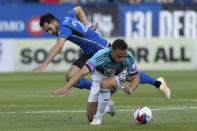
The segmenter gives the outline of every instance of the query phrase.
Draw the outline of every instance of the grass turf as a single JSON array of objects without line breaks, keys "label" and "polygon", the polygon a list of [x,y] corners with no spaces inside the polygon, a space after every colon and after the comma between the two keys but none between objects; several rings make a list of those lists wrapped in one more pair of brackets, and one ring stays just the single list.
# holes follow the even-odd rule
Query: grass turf
[{"label": "grass turf", "polygon": [[[149,71],[148,74],[156,77],[161,76],[165,77],[168,87],[170,87],[172,95],[172,99],[169,101],[164,98],[157,89],[150,85],[140,85],[132,95],[127,95],[120,91],[111,97],[116,102],[115,106],[117,113],[115,117],[111,117],[106,114],[103,119],[103,124],[100,126],[90,126],[87,120],[85,111],[86,109],[87,101],[89,90],[71,89],[68,95],[65,99],[61,96],[55,96],[51,94],[51,91],[63,87],[65,83],[64,77],[64,73],[12,73],[0,74],[0,131],[88,131],[92,130],[97,131],[117,131],[121,130],[128,131],[183,131],[196,131],[197,127],[197,90],[196,85],[197,71],[171,71],[153,72]],[[153,113],[154,121],[146,125],[138,125],[134,123],[132,116],[133,109],[141,105],[145,105],[151,108]]]}]

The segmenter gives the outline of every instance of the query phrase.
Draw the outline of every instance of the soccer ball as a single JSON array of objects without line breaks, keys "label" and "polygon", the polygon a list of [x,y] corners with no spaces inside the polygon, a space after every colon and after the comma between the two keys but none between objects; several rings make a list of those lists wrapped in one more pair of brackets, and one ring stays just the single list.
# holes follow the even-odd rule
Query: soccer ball
[{"label": "soccer ball", "polygon": [[136,107],[136,111],[135,109],[133,113],[134,121],[138,124],[146,124],[151,122],[153,117],[152,115],[152,111],[150,110],[151,109],[145,106],[141,106],[137,108]]}]

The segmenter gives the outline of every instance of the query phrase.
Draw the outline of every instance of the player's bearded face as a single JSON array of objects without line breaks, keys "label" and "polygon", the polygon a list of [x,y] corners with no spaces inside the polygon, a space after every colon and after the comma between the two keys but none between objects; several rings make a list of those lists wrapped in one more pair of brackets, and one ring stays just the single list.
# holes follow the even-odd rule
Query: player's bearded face
[{"label": "player's bearded face", "polygon": [[43,29],[50,34],[53,35],[57,36],[58,34],[58,26],[53,20],[52,22],[48,24],[49,23],[44,23]]},{"label": "player's bearded face", "polygon": [[111,57],[114,61],[118,63],[122,63],[124,60],[125,59],[127,50],[122,50],[124,51],[117,49],[118,50],[114,50],[112,49],[111,53]]}]

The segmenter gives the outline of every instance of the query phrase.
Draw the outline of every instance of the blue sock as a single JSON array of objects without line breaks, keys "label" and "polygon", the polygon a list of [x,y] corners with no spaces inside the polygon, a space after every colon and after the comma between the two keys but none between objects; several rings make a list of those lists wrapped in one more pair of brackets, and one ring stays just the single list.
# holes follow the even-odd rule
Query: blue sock
[{"label": "blue sock", "polygon": [[84,89],[89,89],[90,91],[92,84],[89,80],[88,80],[84,78],[81,78],[78,83],[78,84],[77,88]]},{"label": "blue sock", "polygon": [[155,84],[156,79],[143,72],[139,72],[140,78],[140,84],[146,84],[147,83],[153,85]]}]

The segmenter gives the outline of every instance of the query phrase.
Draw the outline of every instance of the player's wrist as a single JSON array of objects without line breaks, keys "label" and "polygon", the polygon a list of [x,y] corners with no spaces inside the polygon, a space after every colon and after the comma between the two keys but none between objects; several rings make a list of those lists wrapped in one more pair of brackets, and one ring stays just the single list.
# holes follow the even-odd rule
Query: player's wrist
[{"label": "player's wrist", "polygon": [[132,87],[129,87],[128,85],[128,87],[130,91],[131,94],[133,91]]},{"label": "player's wrist", "polygon": [[132,87],[128,86],[122,86],[121,88],[123,89],[125,93],[130,94],[134,91],[133,90]]}]

